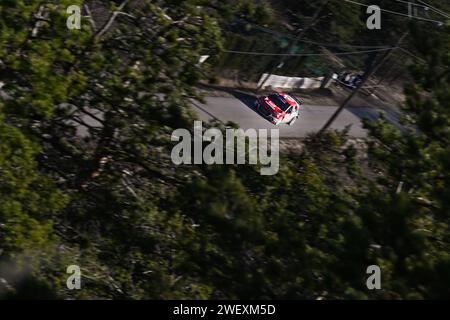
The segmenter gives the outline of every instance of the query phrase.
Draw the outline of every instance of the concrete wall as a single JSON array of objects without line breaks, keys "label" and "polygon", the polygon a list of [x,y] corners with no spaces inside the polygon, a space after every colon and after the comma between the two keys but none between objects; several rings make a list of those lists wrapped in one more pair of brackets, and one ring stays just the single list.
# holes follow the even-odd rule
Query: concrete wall
[{"label": "concrete wall", "polygon": [[[292,89],[290,88],[307,89],[313,89],[320,88],[324,77],[312,78],[289,77],[274,75],[270,75],[270,76],[263,87],[283,88],[287,88]],[[259,86],[267,76],[267,74],[263,74],[257,86]]]}]

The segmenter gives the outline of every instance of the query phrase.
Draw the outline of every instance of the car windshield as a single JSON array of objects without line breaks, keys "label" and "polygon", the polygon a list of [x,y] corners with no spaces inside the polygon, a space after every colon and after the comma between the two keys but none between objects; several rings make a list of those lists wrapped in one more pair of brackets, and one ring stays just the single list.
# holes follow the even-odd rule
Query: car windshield
[{"label": "car windshield", "polygon": [[274,94],[269,96],[269,99],[275,103],[281,110],[286,111],[290,108],[290,106],[288,102],[281,96],[277,94]]}]

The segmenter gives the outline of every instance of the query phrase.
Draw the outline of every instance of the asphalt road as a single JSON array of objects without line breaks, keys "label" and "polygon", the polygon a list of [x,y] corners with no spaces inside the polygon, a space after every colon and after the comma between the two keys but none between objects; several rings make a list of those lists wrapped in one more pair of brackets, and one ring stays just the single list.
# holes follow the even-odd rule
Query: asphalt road
[{"label": "asphalt road", "polygon": [[[306,136],[310,133],[318,132],[339,106],[304,105],[300,113],[300,118],[291,126],[284,124],[277,127],[260,115],[253,107],[255,101],[255,97],[247,94],[234,92],[233,95],[225,97],[206,97],[206,103],[192,102],[192,107],[197,113],[200,120],[207,122],[211,120],[215,120],[223,123],[232,122],[237,123],[241,129],[279,129],[280,137],[285,138],[301,138]],[[394,109],[387,108],[388,112],[377,107],[370,106],[347,107],[339,116],[331,128],[342,130],[351,125],[349,135],[355,138],[363,138],[367,136],[367,132],[363,129],[362,118],[377,119],[382,112],[386,119],[400,128],[398,121],[399,116]],[[92,127],[101,127],[101,124],[94,119],[86,115],[81,115],[84,121]],[[78,130],[77,134],[82,137],[89,135],[86,127],[78,126]],[[97,113],[96,116],[102,119],[102,114]],[[95,114],[95,110],[89,110]]]},{"label": "asphalt road", "polygon": [[[272,129],[277,127],[265,119],[253,108],[254,98],[248,95],[242,94],[237,94],[233,97],[207,97],[205,105],[194,101],[193,106],[201,121],[217,120],[225,124],[229,121],[236,123],[243,129]],[[305,105],[296,123],[291,126],[285,125],[277,126],[280,130],[280,137],[289,138],[300,138],[304,137],[310,133],[317,132],[321,128],[337,109],[337,106]],[[343,130],[346,126],[351,125],[350,136],[357,138],[364,138],[367,134],[362,125],[362,118],[377,119],[382,111],[382,110],[375,107],[350,107],[343,111],[334,123],[333,128]],[[387,119],[394,123],[398,123],[398,118],[394,115],[385,115]]]}]

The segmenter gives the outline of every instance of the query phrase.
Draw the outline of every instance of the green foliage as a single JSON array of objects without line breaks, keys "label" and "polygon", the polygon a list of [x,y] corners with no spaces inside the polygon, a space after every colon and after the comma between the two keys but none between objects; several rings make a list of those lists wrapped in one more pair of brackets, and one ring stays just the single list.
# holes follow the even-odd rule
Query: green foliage
[{"label": "green foliage", "polygon": [[450,278],[448,270],[449,254],[449,237],[448,228],[450,208],[449,203],[449,149],[448,144],[450,140],[449,129],[450,109],[448,94],[450,88],[448,47],[450,42],[449,33],[445,33],[415,28],[411,30],[417,39],[418,50],[422,52],[427,61],[411,68],[417,84],[406,87],[406,92],[408,97],[405,109],[406,114],[405,125],[408,130],[402,133],[382,120],[367,124],[373,138],[371,151],[374,166],[388,172],[380,181],[384,187],[392,192],[399,185],[403,186],[395,196],[381,195],[384,191],[372,193],[382,202],[375,202],[374,206],[368,209],[373,215],[376,211],[381,219],[390,219],[379,226],[381,233],[378,239],[389,239],[393,245],[390,254],[395,262],[392,266],[393,273],[397,272],[409,276],[402,279],[398,276],[392,278],[392,296],[398,288],[409,288],[411,297],[421,297],[436,298],[449,295],[449,291],[441,284]]},{"label": "green foliage", "polygon": [[49,178],[36,172],[36,163],[34,159],[39,148],[27,139],[19,130],[0,122],[0,222],[2,223],[1,244],[0,248],[8,253],[23,250],[35,250],[40,247],[48,245],[51,237],[52,222],[47,216],[52,213],[57,213],[60,208],[64,206],[66,199],[61,193],[55,190]]},{"label": "green foliage", "polygon": [[[222,24],[240,13],[267,24],[274,22],[270,2],[261,0],[262,10],[252,1],[163,1],[143,1],[127,6],[103,34],[101,24],[93,28],[84,18],[82,30],[66,30],[65,2],[44,5],[45,21],[32,38],[29,26],[35,27],[40,1],[5,1],[0,6],[0,78],[2,82],[0,117],[0,278],[8,282],[7,294],[1,280],[0,295],[14,299],[36,296],[48,299],[207,299],[214,298],[281,299],[408,299],[449,297],[450,270],[448,216],[450,211],[449,92],[449,38],[438,29],[425,33],[412,29],[426,64],[413,66],[416,83],[408,87],[406,131],[401,132],[382,121],[367,123],[370,133],[367,155],[350,142],[346,132],[332,132],[304,139],[302,152],[282,154],[280,173],[273,177],[260,176],[257,168],[249,166],[175,167],[170,160],[170,135],[173,129],[192,127],[191,99],[202,99],[194,86],[201,80],[211,78],[208,67],[197,65],[200,55],[222,50]],[[359,24],[357,8],[344,12],[348,5],[325,8],[336,15],[335,23],[351,22],[352,28],[324,28],[339,41],[353,37]],[[378,263],[383,273],[383,291],[370,292],[365,285],[367,266]],[[66,290],[66,267],[75,264],[82,268],[82,291]],[[303,26],[318,7],[315,2],[285,2],[298,12]],[[107,21],[118,1],[108,1],[99,13]]]}]

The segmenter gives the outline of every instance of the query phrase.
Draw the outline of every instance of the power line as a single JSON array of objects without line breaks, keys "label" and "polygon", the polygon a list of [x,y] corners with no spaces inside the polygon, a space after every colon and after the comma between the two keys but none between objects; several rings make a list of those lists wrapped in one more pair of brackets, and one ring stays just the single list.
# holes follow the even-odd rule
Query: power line
[{"label": "power line", "polygon": [[[409,51],[404,48],[400,47],[398,47],[398,49],[404,52],[412,57],[416,59],[423,64],[427,64],[428,62],[424,59],[416,55]],[[449,69],[449,67],[445,66],[438,66],[438,68],[447,69]]]},{"label": "power line", "polygon": [[399,47],[398,49],[399,49],[412,57],[416,59],[422,63],[426,64],[428,62],[424,59],[419,57],[408,50],[404,49],[406,48]]},{"label": "power line", "polygon": [[[361,90],[372,75],[375,74],[388,59],[394,50],[392,49],[385,53],[381,60],[368,70],[359,84],[352,92],[342,103],[336,111],[319,132],[319,136],[320,135],[330,128],[336,119],[345,108],[357,94]],[[394,48],[398,48],[402,44],[403,40],[407,37],[408,33],[409,32],[405,32],[399,40]]]},{"label": "power line", "polygon": [[224,52],[228,53],[237,54],[249,55],[262,56],[289,56],[293,57],[312,56],[326,56],[331,54],[336,55],[349,55],[364,54],[368,53],[386,51],[398,48],[396,47],[387,47],[383,48],[370,50],[366,50],[346,52],[341,52],[319,53],[310,53],[300,54],[276,53],[254,52],[237,51],[231,50],[225,50]]},{"label": "power line", "polygon": [[390,47],[384,46],[377,46],[357,45],[340,44],[332,43],[322,43],[309,40],[298,40],[301,42],[312,44],[324,47],[333,47],[337,48],[340,47],[347,48],[345,47],[352,48],[359,48],[364,49],[362,48],[369,49],[385,49]]},{"label": "power line", "polygon": [[450,14],[448,14],[445,12],[435,7],[431,6],[420,0],[417,0],[421,3],[425,5],[434,11],[448,18],[450,18]]},{"label": "power line", "polygon": [[415,3],[409,1],[399,0],[395,0],[398,2],[404,3],[410,5],[421,7],[426,8],[430,8],[427,6]]},{"label": "power line", "polygon": [[[313,17],[312,18],[312,22],[305,27],[299,34],[297,34],[290,46],[288,50],[288,52],[292,52],[292,51],[296,46],[299,40],[301,40],[309,29],[313,27],[322,12],[327,6],[331,0],[323,0],[318,8],[315,12]],[[270,74],[273,74],[279,66],[283,65],[285,61],[286,57],[287,56],[282,56],[279,61],[279,62],[278,66],[274,66],[270,72],[268,72],[267,76],[263,79],[261,83],[258,87],[256,91],[257,92],[264,87],[264,85],[268,80],[270,76]]]},{"label": "power line", "polygon": [[[441,25],[444,23],[441,21],[435,20],[426,18],[411,16],[407,14],[397,12],[386,9],[380,8],[380,10],[388,13],[396,15],[405,17],[419,20],[424,21],[437,23],[437,24]],[[366,7],[370,7],[370,6],[365,4],[350,0],[343,0],[343,1],[357,5]]]},{"label": "power line", "polygon": [[[328,47],[332,47],[339,48],[337,47],[352,48],[377,49],[382,48],[388,48],[388,46],[381,46],[359,45],[344,44],[330,43],[326,43],[318,42],[310,40],[303,39],[299,39],[298,42],[300,42],[317,45],[317,46]],[[266,27],[261,26],[252,22],[244,21],[246,23],[251,25],[255,28],[273,35],[284,37],[292,39],[294,38],[292,35],[284,34]]]},{"label": "power line", "polygon": [[402,0],[395,0],[398,2],[404,3],[410,5],[423,8],[426,10],[430,9],[432,11],[438,14],[447,18],[450,18],[450,15],[446,14],[446,13],[427,4],[422,1],[418,0],[420,2],[424,4],[419,4],[408,1]]}]

